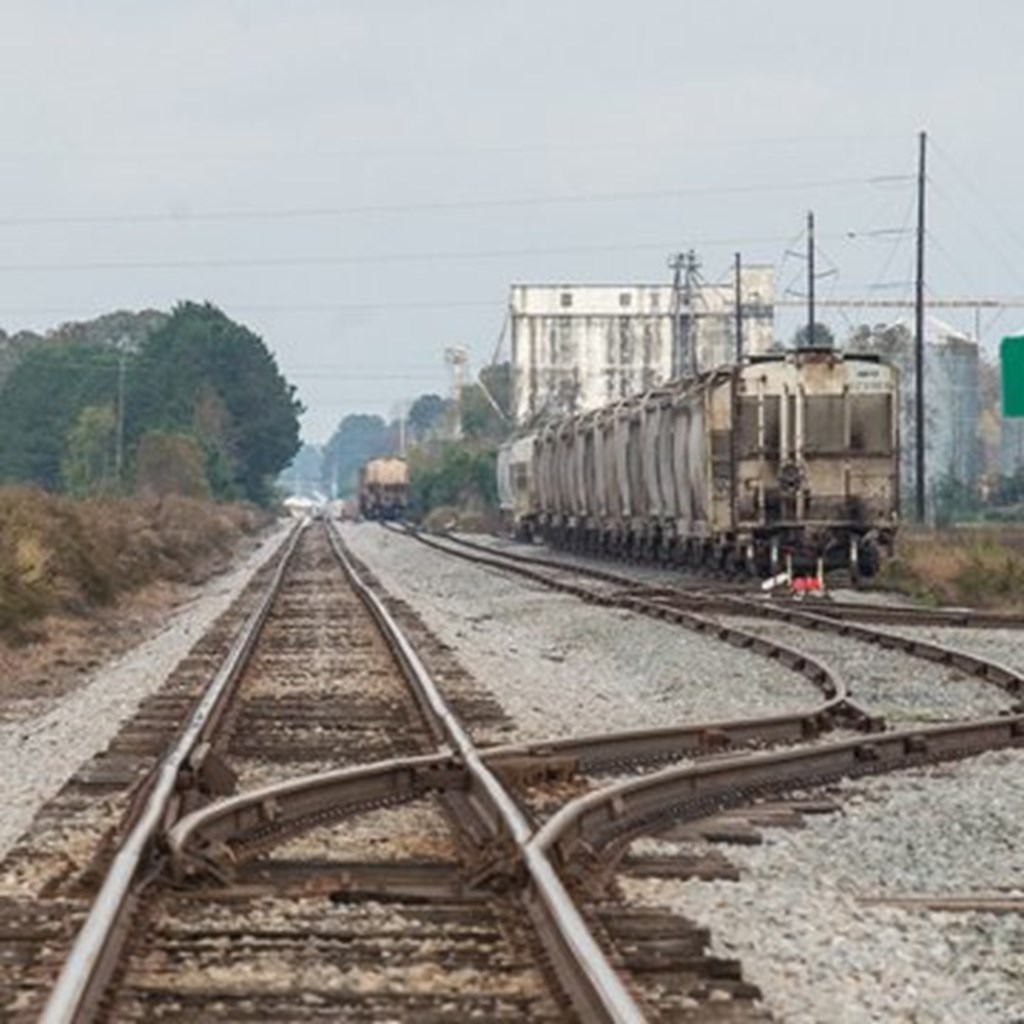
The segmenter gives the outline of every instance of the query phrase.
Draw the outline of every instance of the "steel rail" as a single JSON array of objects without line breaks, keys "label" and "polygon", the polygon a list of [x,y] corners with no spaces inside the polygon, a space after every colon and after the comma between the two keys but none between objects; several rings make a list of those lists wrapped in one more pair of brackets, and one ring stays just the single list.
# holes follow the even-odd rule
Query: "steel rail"
[{"label": "steel rail", "polygon": [[[406,523],[400,527],[384,524],[390,531],[407,535],[428,544],[438,537],[453,544],[487,554],[496,555],[521,563],[548,567],[554,569],[579,570],[581,567],[553,558],[541,555],[526,555],[521,552],[500,550],[492,546],[444,531],[434,537],[427,537],[421,529]],[[596,579],[616,585],[628,586],[635,585],[637,581],[628,576],[588,566],[584,571]]]},{"label": "steel rail", "polygon": [[[383,761],[304,776],[217,800],[179,819],[166,837],[174,875],[181,877],[196,872],[222,873],[239,859],[239,850],[265,849],[274,842],[331,820],[378,807],[416,799],[427,793],[468,788],[466,770],[447,752]],[[482,749],[479,756],[500,776],[522,782],[568,770],[574,773],[720,753],[725,749],[756,742],[775,744],[807,740],[833,727],[832,716],[842,710],[840,701],[833,701],[819,709],[761,719],[723,721],[525,744],[510,744]]]},{"label": "steel rail", "polygon": [[742,598],[728,598],[729,605],[736,610],[735,614],[747,614],[757,609],[758,615],[816,630],[846,636],[932,662],[950,665],[964,672],[999,686],[1014,696],[1020,696],[1024,690],[1024,674],[1000,662],[964,651],[958,648],[904,636],[856,623],[840,620],[815,612],[790,608],[770,607],[766,608],[758,602]]},{"label": "steel rail", "polygon": [[[848,621],[875,622],[883,624],[947,628],[1024,630],[1024,616],[1012,613],[963,608],[924,608],[865,604],[846,601],[826,600],[815,605],[815,614]],[[777,605],[781,603],[774,599],[769,604]]]},{"label": "steel rail", "polygon": [[315,827],[327,816],[347,815],[417,799],[429,793],[467,787],[466,773],[448,751],[343,768],[279,782],[215,801],[180,818],[166,836],[173,874],[179,878],[203,869],[218,874],[222,869],[221,860],[234,861],[237,853],[227,845],[232,842],[252,843],[268,832],[295,834],[299,830]]},{"label": "steel rail", "polygon": [[[816,606],[815,613],[843,620],[919,626],[952,627],[979,629],[1024,629],[1024,615],[970,608],[925,608],[877,605],[830,599],[825,599]],[[439,535],[453,544],[523,563],[584,573],[604,582],[620,584],[627,589],[636,588],[647,596],[653,596],[659,587],[683,600],[706,611],[720,601],[725,605],[732,598],[745,599],[742,592],[728,593],[723,586],[685,591],[670,584],[648,584],[633,577],[540,555],[536,556],[504,550],[447,532]],[[780,597],[773,593],[757,604],[762,608],[785,608],[786,604],[802,601],[801,597]],[[403,531],[414,536],[420,535],[415,528],[406,526]]]},{"label": "steel rail", "polygon": [[144,862],[161,830],[176,793],[180,774],[218,720],[280,588],[286,568],[303,528],[299,525],[280,541],[285,551],[257,608],[249,616],[174,745],[154,769],[146,806],[118,850],[64,964],[41,1017],[42,1024],[62,1024],[89,1019],[115,967],[138,896],[132,890]]},{"label": "steel rail", "polygon": [[621,844],[661,822],[692,820],[724,808],[749,803],[758,797],[824,784],[847,777],[893,771],[942,760],[963,759],[995,748],[1024,745],[1024,716],[1018,715],[967,723],[957,723],[896,732],[789,751],[752,754],[688,766],[674,766],[641,778],[622,782],[582,796],[566,804],[537,831],[530,844],[552,855],[569,872],[574,861],[582,857],[587,871],[598,852],[611,843]]},{"label": "steel rail", "polygon": [[557,766],[559,762],[571,761],[574,771],[590,772],[639,764],[648,764],[707,754],[758,743],[768,745],[806,740],[834,728],[837,721],[851,714],[844,698],[834,698],[816,708],[752,719],[719,720],[685,725],[519,743],[511,743],[485,748],[483,758],[500,773],[531,773],[532,764],[536,773],[542,773],[547,765]]},{"label": "steel rail", "polygon": [[[615,594],[599,594],[582,586],[553,579],[522,564],[517,557],[491,553],[471,553],[411,531],[410,536],[427,546],[454,557],[514,574],[599,606],[625,608],[657,619],[668,620],[697,632],[712,635],[740,649],[747,649],[780,662],[800,673],[822,691],[828,699],[842,699],[848,709],[868,719],[872,716],[849,700],[847,685],[836,672],[811,656],[782,644],[742,629],[725,625],[715,618],[642,596],[642,592],[631,591]],[[594,574],[600,580],[602,575],[585,568],[560,565],[559,569],[586,577]]]},{"label": "steel rail", "polygon": [[452,745],[464,761],[468,773],[500,817],[500,821],[522,851],[534,898],[526,902],[539,936],[552,959],[558,978],[584,1020],[624,1024],[638,1024],[646,1018],[588,929],[580,913],[541,849],[530,848],[531,825],[493,771],[484,764],[479,752],[442,697],[432,677],[381,600],[358,575],[347,554],[333,522],[327,526],[332,545],[352,584],[392,640],[397,654],[422,685],[424,700],[441,722]]},{"label": "steel rail", "polygon": [[[730,643],[779,660],[810,678],[829,696],[847,697],[848,691],[844,683],[835,679],[834,673],[811,657],[787,646],[689,609],[706,601],[703,592],[692,594],[670,588],[642,588],[615,595],[598,595],[577,586],[550,579],[519,564],[522,556],[489,553],[472,555],[447,546],[435,539],[413,534],[422,543],[456,557],[493,566],[540,582],[595,603],[626,608],[655,617],[668,619]],[[736,595],[714,594],[709,598],[726,616],[743,614],[786,622],[857,639],[926,660],[950,665],[976,677],[999,686],[1014,696],[1024,695],[1024,675],[1002,663],[949,646],[903,636],[824,614]],[[592,575],[591,569],[560,564],[558,568],[585,576]],[[602,581],[606,574],[598,571],[592,574]],[[513,559],[516,564],[502,565],[502,559]],[[483,551],[482,546],[467,542],[465,545]],[[452,544],[463,545],[462,540],[453,540]],[[835,691],[829,692],[829,685],[836,685]]]}]

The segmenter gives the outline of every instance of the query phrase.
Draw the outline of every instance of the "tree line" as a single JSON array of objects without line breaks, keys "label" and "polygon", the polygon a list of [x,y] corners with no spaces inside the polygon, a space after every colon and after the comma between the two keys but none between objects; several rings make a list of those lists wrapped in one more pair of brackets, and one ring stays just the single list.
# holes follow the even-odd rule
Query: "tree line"
[{"label": "tree line", "polygon": [[107,493],[170,493],[267,504],[272,497],[274,480],[299,449],[299,417],[303,408],[260,337],[210,304],[186,302],[154,320],[149,313],[141,338],[109,330],[105,337],[66,331],[21,346],[0,382],[0,483],[32,483],[52,492],[81,497]]},{"label": "tree line", "polygon": [[497,501],[495,467],[497,447],[511,432],[511,371],[508,362],[489,366],[480,372],[479,382],[464,386],[458,401],[431,393],[418,395],[402,418],[389,420],[377,415],[360,413],[346,415],[320,453],[320,485],[325,494],[346,498],[355,494],[360,466],[368,459],[405,451],[409,459],[413,504],[422,513],[439,506],[458,506],[486,513]]}]

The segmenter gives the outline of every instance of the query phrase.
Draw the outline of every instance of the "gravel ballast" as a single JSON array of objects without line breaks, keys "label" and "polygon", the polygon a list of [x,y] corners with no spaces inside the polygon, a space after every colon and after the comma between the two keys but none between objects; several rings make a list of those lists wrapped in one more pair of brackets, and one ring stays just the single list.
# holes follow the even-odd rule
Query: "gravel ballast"
[{"label": "gravel ballast", "polygon": [[914,629],[900,627],[886,627],[890,632],[955,648],[997,662],[1014,671],[1024,674],[1024,630],[1010,629],[983,629],[956,627],[929,627]]},{"label": "gravel ballast", "polygon": [[198,597],[174,612],[164,630],[97,671],[82,687],[60,699],[40,715],[0,726],[0,778],[5,779],[5,795],[0,810],[0,858],[8,851],[42,805],[55,794],[82,764],[107,746],[122,724],[133,714],[145,697],[156,691],[197,640],[233,602],[257,570],[273,555],[289,525],[285,524],[268,537],[239,566],[203,587]]},{"label": "gravel ballast", "polygon": [[[711,929],[713,950],[742,960],[746,978],[761,987],[768,1007],[787,1024],[886,1022],[1001,1024],[1024,1020],[1024,916],[1020,913],[941,912],[902,909],[872,900],[910,896],[1024,895],[1024,830],[1019,781],[1024,768],[1024,751],[1001,751],[960,763],[847,782],[837,790],[841,813],[808,817],[803,830],[765,829],[763,846],[730,846],[724,850],[742,872],[739,882],[668,881],[622,877],[623,891],[638,905],[668,906]],[[639,852],[667,852],[678,845],[643,839],[633,846]]]},{"label": "gravel ballast", "polygon": [[[981,680],[944,665],[852,638],[762,619],[723,616],[724,621],[791,646],[838,668],[847,685],[849,696],[870,711],[883,715],[894,728],[911,724],[994,717],[1010,709],[1014,699],[994,683]],[[928,631],[903,631],[919,637]]]},{"label": "gravel ballast", "polygon": [[[958,764],[854,782],[839,788],[840,814],[807,817],[805,830],[767,829],[763,847],[725,847],[742,871],[741,881],[708,883],[622,877],[623,889],[636,903],[671,909],[709,925],[716,952],[742,960],[745,978],[760,986],[777,1020],[801,1024],[905,1021],[991,1024],[1024,1021],[1023,923],[1020,914],[934,913],[862,901],[896,896],[1009,892],[1024,876],[1024,816],[1020,815],[1019,782],[1024,753],[1003,751]],[[345,539],[388,589],[411,605],[516,721],[516,739],[529,740],[704,719],[761,715],[816,703],[821,697],[802,678],[771,662],[672,626],[580,603],[500,573],[471,566],[371,525],[346,526]],[[1010,703],[998,688],[915,658],[836,637],[752,620],[749,625],[816,655],[840,671],[858,697],[892,717],[893,724],[996,714]]]},{"label": "gravel ballast", "polygon": [[824,700],[820,691],[797,673],[753,654],[729,648],[717,641],[628,612],[591,606],[531,583],[445,555],[373,524],[344,524],[341,533],[357,557],[370,568],[389,592],[410,604],[430,628],[449,644],[464,667],[493,694],[516,725],[512,735],[477,737],[479,741],[527,742],[567,736],[772,714],[817,707]]}]

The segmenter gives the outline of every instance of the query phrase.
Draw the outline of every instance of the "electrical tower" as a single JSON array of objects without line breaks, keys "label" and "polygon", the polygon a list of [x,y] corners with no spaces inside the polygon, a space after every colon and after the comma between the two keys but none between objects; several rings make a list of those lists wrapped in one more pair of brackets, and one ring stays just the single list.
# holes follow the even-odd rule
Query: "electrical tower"
[{"label": "electrical tower", "polygon": [[672,377],[697,374],[697,342],[694,303],[697,291],[699,263],[693,249],[684,253],[675,253],[669,257],[669,266],[673,271],[673,296],[674,300],[673,333],[674,339]]}]

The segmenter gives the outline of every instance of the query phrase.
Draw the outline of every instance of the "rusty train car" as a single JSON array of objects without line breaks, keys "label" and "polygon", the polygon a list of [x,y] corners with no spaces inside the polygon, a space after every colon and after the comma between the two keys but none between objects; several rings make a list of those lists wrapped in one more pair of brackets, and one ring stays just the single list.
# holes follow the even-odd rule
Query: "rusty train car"
[{"label": "rusty train car", "polygon": [[847,567],[853,575],[871,575],[895,537],[899,503],[898,370],[871,356],[806,349],[756,357],[691,378],[672,382],[603,408],[558,420],[505,445],[498,458],[498,486],[503,519],[519,537],[538,537],[572,549],[763,575]]},{"label": "rusty train car", "polygon": [[408,465],[405,459],[397,457],[381,457],[368,460],[360,469],[358,487],[358,501],[359,513],[362,518],[381,521],[402,519],[408,514],[410,503],[410,490]]}]

